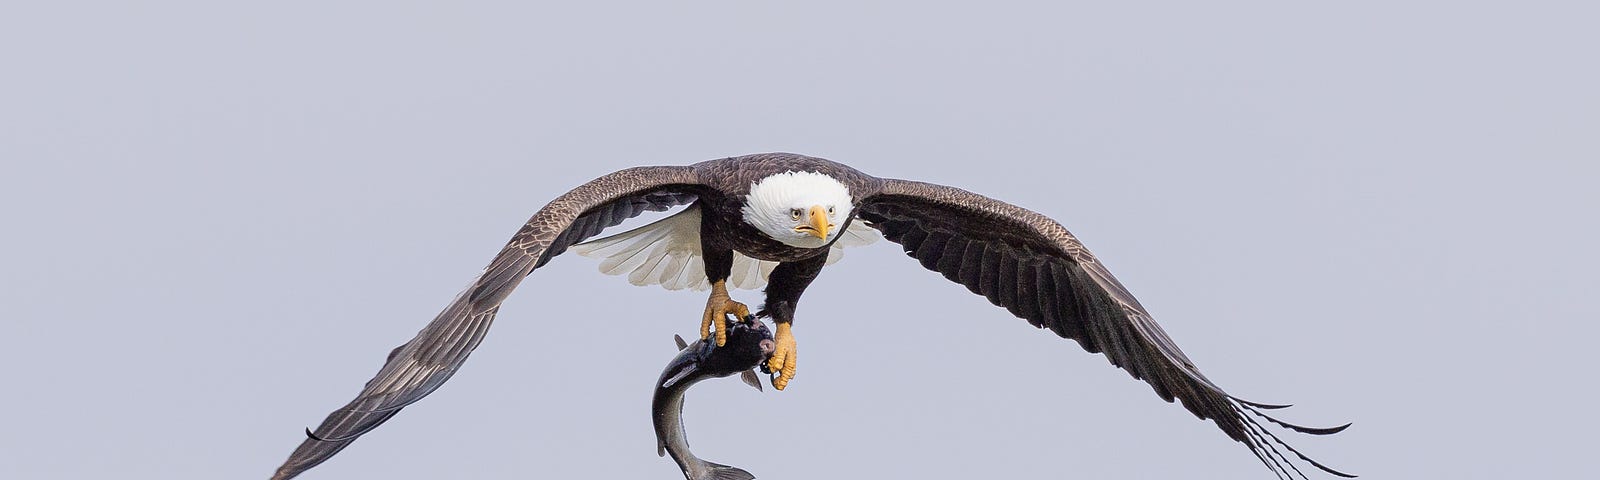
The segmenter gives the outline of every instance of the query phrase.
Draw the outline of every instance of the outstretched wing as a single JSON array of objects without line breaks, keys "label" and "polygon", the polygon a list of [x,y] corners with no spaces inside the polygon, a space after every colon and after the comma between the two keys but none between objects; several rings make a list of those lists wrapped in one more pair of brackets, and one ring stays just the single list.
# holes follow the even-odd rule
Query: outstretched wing
[{"label": "outstretched wing", "polygon": [[481,341],[503,300],[527,274],[577,243],[645,211],[658,211],[693,202],[706,191],[699,183],[692,167],[637,167],[602,176],[559,197],[534,214],[466,290],[462,292],[413,339],[391,352],[385,364],[354,400],[329,415],[291,455],[272,478],[287,480],[331,457],[355,439],[384,422],[402,408],[431,393],[451,377]]},{"label": "outstretched wing", "polygon": [[1062,337],[1074,339],[1088,352],[1105,354],[1112,364],[1151,384],[1158,395],[1169,402],[1176,400],[1198,417],[1212,420],[1230,437],[1247,445],[1270,469],[1284,477],[1303,476],[1278,447],[1324,471],[1340,476],[1351,477],[1313,461],[1278,439],[1250,414],[1304,434],[1332,434],[1348,427],[1310,428],[1285,423],[1264,415],[1260,410],[1283,407],[1256,403],[1233,397],[1205,377],[1153,320],[1149,313],[1072,234],[1055,221],[1035,212],[956,188],[911,181],[885,179],[881,191],[863,199],[857,214],[927,268],[940,273],[1040,328],[1048,328]]}]

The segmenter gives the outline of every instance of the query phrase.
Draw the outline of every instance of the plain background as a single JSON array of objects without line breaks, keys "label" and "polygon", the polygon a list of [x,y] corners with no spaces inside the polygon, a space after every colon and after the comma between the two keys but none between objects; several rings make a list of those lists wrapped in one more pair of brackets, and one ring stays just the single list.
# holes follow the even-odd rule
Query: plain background
[{"label": "plain background", "polygon": [[[1593,476],[1595,287],[1600,126],[1599,12],[1591,2],[1279,2],[890,2],[688,0],[640,2],[13,2],[0,8],[0,304],[1,308],[0,478],[264,479],[323,416],[352,397],[393,347],[412,337],[544,202],[592,177],[631,165],[684,163],[760,151],[792,151],[836,159],[870,173],[957,185],[1059,218],[1113,269],[1210,377],[1243,398],[1300,404],[1282,416],[1309,425],[1356,424],[1334,438],[1288,437],[1320,460],[1369,478],[1543,478]],[[697,386],[688,399],[688,431],[698,454],[771,478],[1272,478],[1245,449],[1079,346],[1028,326],[880,243],[851,252],[810,287],[798,315],[800,373],[788,391],[756,393],[731,380]],[[656,456],[648,414],[650,385],[673,351],[670,335],[695,331],[704,294],[635,287],[596,272],[596,261],[568,255],[530,276],[506,304],[492,333],[452,382],[303,478],[678,478],[675,464]]]}]

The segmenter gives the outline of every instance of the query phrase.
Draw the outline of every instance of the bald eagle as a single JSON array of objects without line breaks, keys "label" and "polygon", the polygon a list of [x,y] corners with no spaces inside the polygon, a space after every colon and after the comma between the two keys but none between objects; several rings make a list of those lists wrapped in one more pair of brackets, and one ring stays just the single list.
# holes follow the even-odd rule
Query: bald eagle
[{"label": "bald eagle", "polygon": [[[776,375],[772,385],[782,391],[795,375],[797,346],[792,328],[800,295],[844,246],[869,242],[879,233],[921,264],[1036,326],[1074,340],[1086,351],[1104,354],[1112,364],[1149,383],[1163,400],[1179,402],[1199,418],[1212,420],[1229,438],[1242,443],[1276,475],[1305,477],[1284,452],[1332,475],[1353,477],[1320,464],[1286,444],[1255,418],[1301,433],[1327,435],[1349,427],[1315,428],[1285,423],[1261,412],[1286,406],[1250,402],[1230,395],[1203,375],[1120,282],[1067,230],[1047,216],[954,187],[870,176],[838,162],[796,154],[770,153],[712,160],[687,166],[635,167],[599,177],[560,196],[533,215],[480,274],[413,339],[391,351],[383,367],[353,401],[329,415],[278,470],[273,479],[289,479],[322,462],[448,380],[483,339],[502,302],[524,277],[567,250],[602,259],[601,271],[627,275],[633,284],[711,290],[701,320],[701,338],[726,342],[725,315],[749,316],[749,307],[729,298],[728,287],[759,288],[765,283],[765,302],[756,314],[776,324],[776,350],[765,367]],[[647,211],[661,211],[688,205],[678,214],[621,234],[589,241],[606,229]]]}]

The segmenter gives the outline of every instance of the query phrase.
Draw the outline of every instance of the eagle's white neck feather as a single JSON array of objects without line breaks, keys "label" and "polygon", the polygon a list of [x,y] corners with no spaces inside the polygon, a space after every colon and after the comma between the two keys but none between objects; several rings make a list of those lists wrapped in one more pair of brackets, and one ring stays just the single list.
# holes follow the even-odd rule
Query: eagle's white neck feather
[{"label": "eagle's white neck feather", "polygon": [[[753,183],[741,212],[744,220],[765,234],[787,245],[804,248],[820,248],[838,236],[852,209],[850,193],[847,187],[836,179],[820,173],[791,171],[770,176]],[[791,213],[795,208],[807,212],[813,205],[832,209],[828,219],[836,227],[828,231],[827,238],[822,239],[794,229],[805,219],[795,219]]]}]

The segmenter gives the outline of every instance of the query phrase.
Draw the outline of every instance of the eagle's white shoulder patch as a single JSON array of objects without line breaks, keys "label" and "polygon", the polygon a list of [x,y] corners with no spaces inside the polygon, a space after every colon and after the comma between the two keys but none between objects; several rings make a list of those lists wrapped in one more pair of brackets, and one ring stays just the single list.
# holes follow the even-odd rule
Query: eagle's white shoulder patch
[{"label": "eagle's white shoulder patch", "polygon": [[877,230],[870,227],[859,219],[855,219],[831,246],[826,264],[831,265],[842,259],[846,248],[869,245],[877,241],[881,236]]},{"label": "eagle's white shoulder patch", "polygon": [[599,270],[608,275],[628,274],[628,281],[635,285],[660,285],[671,290],[689,289],[704,290],[709,288],[700,254],[701,246],[699,235],[701,216],[699,207],[691,207],[664,219],[618,234],[573,245],[570,250],[584,256],[602,259]]},{"label": "eagle's white shoulder patch", "polygon": [[[670,290],[690,289],[700,291],[710,288],[705,272],[699,235],[701,211],[696,205],[664,219],[621,233],[573,245],[568,249],[585,257],[602,259],[598,270],[608,275],[627,275],[629,282],[635,285],[660,285]],[[758,260],[735,252],[728,287],[755,290],[764,288],[777,262]],[[830,265],[842,259],[844,248],[872,244],[879,236],[875,230],[856,220],[831,247],[827,261]]]}]

